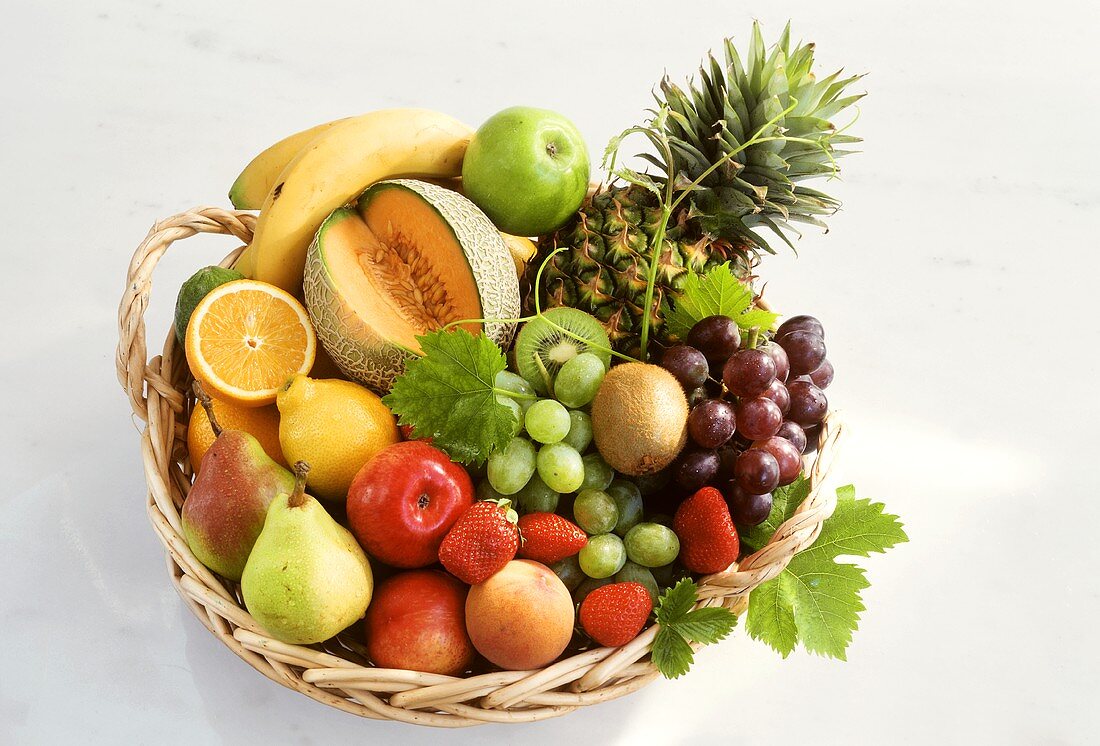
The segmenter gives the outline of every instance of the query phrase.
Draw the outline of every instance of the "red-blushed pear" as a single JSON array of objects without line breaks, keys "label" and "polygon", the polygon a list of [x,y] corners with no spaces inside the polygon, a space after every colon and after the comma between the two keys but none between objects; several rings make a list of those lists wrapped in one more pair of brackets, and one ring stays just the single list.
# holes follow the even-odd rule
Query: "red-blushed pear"
[{"label": "red-blushed pear", "polygon": [[263,527],[270,504],[278,493],[289,494],[294,488],[294,476],[269,457],[257,439],[246,432],[219,428],[208,397],[196,382],[195,391],[201,404],[206,410],[217,439],[203,457],[202,464],[183,506],[181,518],[184,537],[192,552],[206,567],[231,580],[239,581],[250,553]]}]

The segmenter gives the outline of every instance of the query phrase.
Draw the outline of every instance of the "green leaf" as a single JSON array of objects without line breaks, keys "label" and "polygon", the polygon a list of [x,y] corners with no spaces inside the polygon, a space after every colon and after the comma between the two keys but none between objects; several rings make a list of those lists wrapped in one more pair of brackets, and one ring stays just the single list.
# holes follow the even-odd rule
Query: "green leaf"
[{"label": "green leaf", "polygon": [[651,658],[656,668],[667,678],[677,678],[688,671],[694,659],[693,651],[688,642],[676,631],[668,627],[662,626],[658,630],[653,643]]},{"label": "green leaf", "polygon": [[727,637],[732,631],[736,624],[736,617],[730,610],[723,607],[709,607],[692,610],[679,621],[674,624],[675,629],[690,641],[702,644],[711,644]]},{"label": "green leaf", "polygon": [[697,321],[712,315],[724,315],[733,318],[741,329],[749,330],[753,328],[768,329],[773,325],[779,315],[753,307],[754,295],[751,287],[741,282],[734,274],[728,262],[711,269],[703,275],[692,274],[687,277],[682,291],[674,301],[672,310],[667,316],[666,321],[671,334],[683,337]]},{"label": "green leaf", "polygon": [[652,648],[652,659],[654,664],[666,678],[675,678],[687,672],[693,661],[693,652],[689,643],[710,644],[728,636],[736,624],[737,618],[730,610],[723,607],[709,607],[693,610],[697,597],[697,586],[692,580],[685,578],[663,593],[658,600],[656,615],[659,626]]},{"label": "green leaf", "polygon": [[408,361],[405,372],[397,378],[391,391],[382,401],[398,416],[401,425],[412,425],[414,437],[432,437],[434,445],[446,451],[453,459],[465,463],[482,463],[492,451],[507,444],[511,438],[516,424],[515,415],[509,407],[496,401],[495,376],[506,368],[506,360],[500,348],[484,335],[475,336],[461,328],[448,331],[435,331],[417,338],[425,355]]},{"label": "green leaf", "polygon": [[692,608],[697,600],[697,587],[693,581],[688,578],[683,578],[674,586],[665,591],[658,600],[656,615],[657,621],[663,625],[671,625],[681,620]]},{"label": "green leaf", "polygon": [[[865,499],[856,499],[854,486],[848,485],[837,490],[838,504],[832,516],[823,523],[820,535],[812,546],[793,557],[788,566],[778,577],[752,591],[746,626],[751,637],[764,641],[785,658],[799,642],[809,652],[844,660],[853,632],[858,628],[859,614],[865,610],[860,592],[869,585],[863,568],[855,564],[835,561],[841,556],[868,556],[873,552],[880,553],[908,539],[897,516],[884,512],[884,505]],[[774,493],[773,512],[765,522],[743,534],[747,545],[758,548],[766,543],[779,525],[790,518],[809,493],[808,480],[801,478],[793,484]]]}]

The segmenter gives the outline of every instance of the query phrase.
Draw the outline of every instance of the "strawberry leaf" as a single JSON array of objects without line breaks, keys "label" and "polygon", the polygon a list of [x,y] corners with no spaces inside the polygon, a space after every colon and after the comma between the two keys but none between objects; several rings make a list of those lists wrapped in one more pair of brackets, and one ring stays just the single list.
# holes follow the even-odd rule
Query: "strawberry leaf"
[{"label": "strawberry leaf", "polygon": [[675,679],[687,672],[694,660],[694,652],[684,637],[672,628],[663,626],[658,629],[653,645],[652,654],[652,661],[665,678]]},{"label": "strawberry leaf", "polygon": [[491,452],[506,445],[512,437],[516,423],[514,412],[496,399],[496,395],[503,392],[495,388],[495,376],[506,368],[506,360],[500,348],[484,335],[475,336],[461,328],[448,331],[434,331],[417,338],[424,353],[422,357],[409,359],[404,374],[397,377],[390,393],[382,400],[398,417],[401,425],[412,425],[414,437],[432,437],[434,445],[446,451],[453,459],[465,463],[482,463]]},{"label": "strawberry leaf", "polygon": [[736,616],[728,609],[721,607],[692,608],[698,600],[696,584],[689,579],[682,579],[673,587],[665,591],[658,600],[656,616],[659,626],[652,648],[652,661],[665,678],[675,678],[687,672],[694,659],[690,642],[704,645],[716,642],[728,636],[736,624]]}]

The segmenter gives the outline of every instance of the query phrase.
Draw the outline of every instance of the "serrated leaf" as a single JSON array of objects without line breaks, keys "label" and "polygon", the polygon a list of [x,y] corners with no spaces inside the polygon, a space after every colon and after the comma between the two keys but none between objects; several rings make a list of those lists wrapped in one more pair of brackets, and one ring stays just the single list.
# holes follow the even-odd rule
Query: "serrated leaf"
[{"label": "serrated leaf", "polygon": [[711,644],[727,637],[735,627],[737,618],[729,609],[722,607],[709,607],[692,610],[673,625],[676,630],[688,640],[702,644]]},{"label": "serrated leaf", "polygon": [[509,407],[496,401],[495,376],[506,368],[506,360],[500,348],[484,335],[475,336],[462,329],[430,332],[417,338],[424,354],[407,362],[405,372],[396,379],[391,391],[382,400],[398,417],[401,425],[412,425],[414,437],[431,437],[435,446],[444,450],[456,461],[481,464],[493,450],[503,447],[511,438],[516,424],[515,415]]},{"label": "serrated leaf", "polygon": [[[752,591],[746,626],[751,636],[764,641],[785,657],[800,642],[807,651],[844,660],[852,634],[858,627],[859,615],[865,609],[860,592],[869,585],[863,568],[855,564],[835,561],[840,556],[869,556],[871,552],[881,553],[909,539],[896,515],[885,513],[882,504],[855,498],[855,488],[850,485],[837,489],[837,506],[832,516],[823,523],[821,533],[813,545],[792,558],[787,568],[776,578]],[[746,544],[756,547],[763,546],[781,523],[790,518],[809,492],[808,481],[801,478],[789,487],[774,492],[773,512],[764,523],[744,533]]]},{"label": "serrated leaf", "polygon": [[794,594],[790,587],[791,581],[782,574],[776,579],[763,584],[751,592],[748,617],[746,623],[746,629],[752,638],[764,641],[785,659],[794,649],[798,641],[798,635],[794,614]]},{"label": "serrated leaf", "polygon": [[687,578],[683,578],[676,585],[668,589],[659,597],[656,612],[657,621],[663,625],[671,625],[681,620],[692,608],[697,600],[697,587],[694,582]]},{"label": "serrated leaf", "polygon": [[666,321],[671,334],[683,337],[697,321],[712,315],[725,315],[733,318],[741,329],[770,328],[777,318],[777,314],[752,308],[754,297],[752,288],[738,280],[728,262],[711,269],[703,275],[692,274],[687,277],[682,291],[674,301],[672,310],[667,316]]},{"label": "serrated leaf", "polygon": [[694,653],[687,641],[677,632],[669,627],[661,626],[657,631],[652,648],[651,659],[657,669],[667,678],[674,679],[686,673],[689,669],[694,660]]}]

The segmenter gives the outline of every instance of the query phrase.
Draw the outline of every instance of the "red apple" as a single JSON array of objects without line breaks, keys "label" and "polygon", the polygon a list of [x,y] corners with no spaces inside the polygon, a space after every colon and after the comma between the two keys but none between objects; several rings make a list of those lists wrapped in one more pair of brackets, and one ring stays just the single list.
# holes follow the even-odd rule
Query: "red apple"
[{"label": "red apple", "polygon": [[437,562],[439,545],[453,524],[473,502],[473,485],[467,472],[440,450],[420,441],[405,441],[388,446],[368,461],[355,476],[349,489],[347,500],[347,514],[351,530],[366,552],[386,564],[401,568],[419,568]]},{"label": "red apple", "polygon": [[371,660],[378,666],[457,676],[469,666],[476,654],[466,630],[464,619],[467,587],[457,579],[438,570],[416,570],[397,573],[377,587],[366,616],[367,649]]}]

